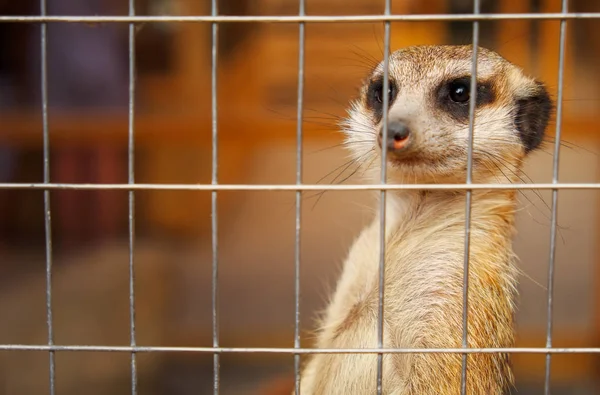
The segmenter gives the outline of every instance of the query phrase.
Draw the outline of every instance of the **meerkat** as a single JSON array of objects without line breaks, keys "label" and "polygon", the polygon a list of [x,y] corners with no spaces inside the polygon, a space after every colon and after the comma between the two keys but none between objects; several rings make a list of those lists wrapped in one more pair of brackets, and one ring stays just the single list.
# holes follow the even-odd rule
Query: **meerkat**
[{"label": "meerkat", "polygon": [[[371,182],[380,183],[382,149],[387,150],[387,183],[466,183],[469,126],[469,101],[475,100],[472,165],[472,182],[477,183],[512,183],[518,181],[524,159],[541,145],[554,105],[544,84],[524,74],[522,70],[491,50],[478,48],[476,98],[470,97],[473,46],[415,46],[396,51],[389,56],[389,96],[387,141],[382,141],[383,97],[383,61],[374,69],[360,90],[360,97],[352,103],[342,126],[351,155],[357,158],[375,158],[365,177]],[[465,190],[389,190],[386,197],[385,246],[385,294],[383,348],[460,348],[462,344],[463,278],[465,232]],[[518,270],[512,248],[517,191],[493,189],[472,191],[468,307],[468,347],[512,347],[514,337],[513,320]],[[335,291],[318,326],[316,348],[377,348],[380,250],[380,218],[376,214],[374,220],[357,237],[350,249]],[[382,393],[398,395],[455,395],[460,393],[462,357],[459,353],[397,353],[384,355],[382,366]],[[377,354],[313,354],[303,367],[300,375],[301,395],[374,394],[377,386]],[[514,380],[507,353],[481,353],[468,355],[466,388],[468,394],[501,394],[512,388]]]}]

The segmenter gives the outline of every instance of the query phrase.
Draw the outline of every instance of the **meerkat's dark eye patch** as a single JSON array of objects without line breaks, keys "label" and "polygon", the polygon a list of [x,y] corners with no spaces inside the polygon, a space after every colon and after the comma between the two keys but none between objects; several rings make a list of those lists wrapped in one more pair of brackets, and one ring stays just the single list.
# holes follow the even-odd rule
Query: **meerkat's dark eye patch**
[{"label": "meerkat's dark eye patch", "polygon": [[544,85],[538,82],[533,94],[521,98],[516,101],[516,108],[515,125],[526,152],[527,153],[537,148],[543,140],[546,128],[548,124],[554,105]]},{"label": "meerkat's dark eye patch", "polygon": [[[383,76],[378,78],[374,79],[369,83],[366,94],[366,104],[368,108],[372,110],[377,122],[379,122],[383,115],[383,100],[384,96],[383,89]],[[398,89],[395,80],[389,79],[388,90],[388,109],[391,107],[397,95]]]},{"label": "meerkat's dark eye patch", "polygon": [[[464,76],[447,80],[439,84],[435,92],[436,100],[439,107],[454,118],[460,121],[464,121],[468,119],[469,113],[469,103],[471,100],[470,94],[471,88],[471,76]],[[476,108],[480,107],[487,104],[493,103],[495,99],[495,93],[491,82],[477,80]]]}]

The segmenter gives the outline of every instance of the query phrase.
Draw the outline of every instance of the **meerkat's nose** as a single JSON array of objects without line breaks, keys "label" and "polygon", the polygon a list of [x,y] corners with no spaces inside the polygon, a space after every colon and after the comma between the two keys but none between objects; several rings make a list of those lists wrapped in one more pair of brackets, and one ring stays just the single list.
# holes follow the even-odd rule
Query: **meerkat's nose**
[{"label": "meerkat's nose", "polygon": [[[408,127],[405,122],[398,120],[389,121],[387,131],[387,140],[385,145],[387,149],[392,152],[398,151],[403,149],[407,144],[409,139],[410,131]],[[383,131],[382,127],[379,134],[379,144],[383,147],[382,141]]]}]

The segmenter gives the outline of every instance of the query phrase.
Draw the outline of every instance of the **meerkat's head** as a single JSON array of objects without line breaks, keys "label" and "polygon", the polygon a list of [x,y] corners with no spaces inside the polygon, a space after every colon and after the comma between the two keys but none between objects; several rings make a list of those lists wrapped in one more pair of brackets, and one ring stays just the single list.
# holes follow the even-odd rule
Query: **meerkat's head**
[{"label": "meerkat's head", "polygon": [[347,136],[346,141],[356,159],[363,161],[371,157],[371,169],[379,171],[381,149],[387,149],[388,183],[465,182],[466,177],[469,128],[469,109],[471,100],[475,100],[475,111],[473,141],[473,180],[495,181],[492,177],[514,180],[523,158],[541,144],[554,105],[542,83],[525,75],[520,69],[494,52],[482,48],[478,48],[477,79],[477,98],[470,97],[472,46],[415,46],[396,51],[389,56],[388,125],[387,140],[382,142],[383,116],[383,61],[377,66],[361,88],[359,98],[353,102],[342,127]]}]

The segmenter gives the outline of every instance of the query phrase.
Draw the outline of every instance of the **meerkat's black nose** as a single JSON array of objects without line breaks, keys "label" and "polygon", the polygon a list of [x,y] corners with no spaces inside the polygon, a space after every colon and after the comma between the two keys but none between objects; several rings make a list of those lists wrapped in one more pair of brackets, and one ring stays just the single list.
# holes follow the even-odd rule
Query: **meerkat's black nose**
[{"label": "meerkat's black nose", "polygon": [[[388,122],[387,135],[387,140],[385,146],[390,151],[397,151],[403,149],[407,144],[409,138],[410,132],[408,127],[405,122],[397,120]],[[381,128],[379,135],[379,141],[381,146],[383,146],[382,142],[383,134],[383,128]]]}]

